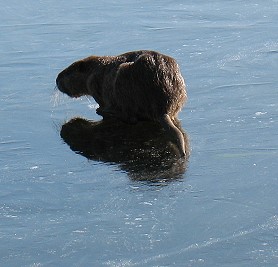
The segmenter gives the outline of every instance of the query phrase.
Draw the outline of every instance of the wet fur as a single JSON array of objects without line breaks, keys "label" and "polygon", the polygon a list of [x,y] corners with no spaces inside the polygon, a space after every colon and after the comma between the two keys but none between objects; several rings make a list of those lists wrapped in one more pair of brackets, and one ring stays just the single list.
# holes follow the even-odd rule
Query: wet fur
[{"label": "wet fur", "polygon": [[99,106],[97,113],[105,119],[110,118],[117,118],[128,123],[135,123],[140,120],[145,120],[158,121],[170,135],[183,157],[185,154],[184,144],[181,132],[177,126],[177,114],[181,109],[187,98],[185,84],[178,65],[174,59],[168,56],[152,51],[143,51],[145,50],[126,53],[118,56],[106,56],[102,57],[94,56],[89,57],[76,62],[71,65],[59,74],[56,80],[57,86],[59,90],[72,97],[78,97],[84,95],[88,95],[93,96]]}]

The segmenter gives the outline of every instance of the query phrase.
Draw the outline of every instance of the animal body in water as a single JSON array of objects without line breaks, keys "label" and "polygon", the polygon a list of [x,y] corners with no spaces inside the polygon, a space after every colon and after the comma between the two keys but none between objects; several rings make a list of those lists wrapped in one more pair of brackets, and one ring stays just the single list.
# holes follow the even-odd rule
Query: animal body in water
[{"label": "animal body in water", "polygon": [[185,83],[177,63],[173,58],[154,51],[141,50],[126,53],[116,56],[91,56],[73,63],[59,74],[56,80],[57,87],[61,92],[65,93],[71,97],[79,97],[85,95],[93,96],[99,106],[97,113],[105,119],[111,118],[115,118],[128,123],[135,123],[142,120],[147,120],[159,122],[166,131],[177,147],[182,157],[186,154],[183,134],[178,125],[177,114],[181,109],[187,98]]}]

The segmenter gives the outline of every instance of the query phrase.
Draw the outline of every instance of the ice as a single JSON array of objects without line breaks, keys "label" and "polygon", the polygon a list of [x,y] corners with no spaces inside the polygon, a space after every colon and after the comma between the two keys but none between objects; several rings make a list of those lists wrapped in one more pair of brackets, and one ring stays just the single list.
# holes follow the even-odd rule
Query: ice
[{"label": "ice", "polygon": [[[277,38],[278,8],[277,1],[181,1],[68,1],[12,1],[1,1],[0,20],[0,53],[1,57],[0,104],[0,266],[250,266],[276,266],[278,262],[277,208],[278,198],[278,151],[277,96],[278,45]],[[179,176],[172,179],[145,180],[140,178],[136,155],[125,165],[100,158],[92,160],[67,145],[60,137],[61,126],[77,116],[96,121],[102,120],[94,111],[99,107],[93,98],[71,99],[58,91],[55,82],[57,74],[74,61],[92,55],[115,55],[137,49],[157,50],[176,58],[186,81],[189,100],[179,116],[183,127],[190,139],[191,155]],[[181,165],[172,165],[175,170]]]}]

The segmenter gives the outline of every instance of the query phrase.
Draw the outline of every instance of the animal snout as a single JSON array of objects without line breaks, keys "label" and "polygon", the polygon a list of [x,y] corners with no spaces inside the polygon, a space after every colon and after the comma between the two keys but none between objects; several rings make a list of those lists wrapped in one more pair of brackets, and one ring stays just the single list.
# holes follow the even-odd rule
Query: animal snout
[{"label": "animal snout", "polygon": [[56,79],[56,84],[58,89],[62,92],[64,92],[63,87],[63,79],[61,73],[59,74],[58,75]]}]

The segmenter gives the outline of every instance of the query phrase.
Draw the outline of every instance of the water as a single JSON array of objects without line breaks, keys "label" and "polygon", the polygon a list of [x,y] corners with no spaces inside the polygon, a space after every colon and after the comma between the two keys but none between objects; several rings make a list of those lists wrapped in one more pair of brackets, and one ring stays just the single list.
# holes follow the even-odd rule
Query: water
[{"label": "water", "polygon": [[[96,1],[31,1],[1,1],[0,80],[1,99],[0,176],[0,266],[278,266],[278,236],[277,184],[278,123],[277,85],[278,55],[277,25],[278,1],[186,1]],[[63,96],[56,107],[51,99],[54,94],[55,80],[57,73],[74,61],[92,54],[101,55],[114,55],[136,49],[154,49],[176,58],[186,79],[189,101],[180,114],[182,125],[190,139],[191,155],[187,164],[176,179],[160,179],[163,175],[158,173],[155,181],[147,181],[135,175],[140,169],[126,170],[121,163],[90,159],[73,152],[60,136],[60,129],[65,122],[77,116],[94,120],[101,119],[95,113],[96,106],[93,99],[73,100]]]}]

